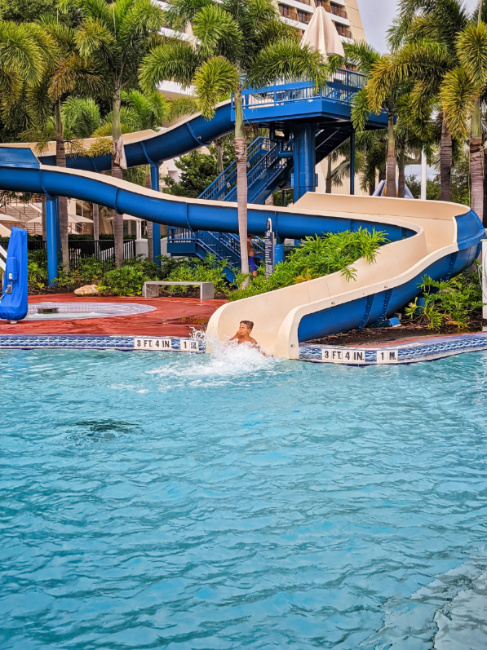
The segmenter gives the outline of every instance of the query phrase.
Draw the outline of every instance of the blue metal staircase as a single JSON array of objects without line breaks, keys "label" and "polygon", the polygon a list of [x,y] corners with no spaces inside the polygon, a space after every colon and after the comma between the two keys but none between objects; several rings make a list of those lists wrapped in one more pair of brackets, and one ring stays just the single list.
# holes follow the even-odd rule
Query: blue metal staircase
[{"label": "blue metal staircase", "polygon": [[[292,137],[286,142],[274,143],[267,137],[258,137],[247,147],[248,185],[248,203],[262,204],[275,190],[286,185],[293,169],[292,149],[293,145]],[[235,234],[170,228],[168,232],[168,253],[175,255],[197,256],[203,258],[210,252],[220,260],[227,259],[229,263],[229,280],[234,277],[233,267],[240,268],[240,249],[239,238]],[[236,163],[232,162],[199,197],[207,200],[236,201],[236,192],[237,178]],[[316,138],[316,160],[319,162],[347,139],[350,135],[349,129],[340,129],[335,128],[328,130],[324,129],[319,132]],[[264,258],[264,242],[258,238],[253,238],[257,258]]]}]

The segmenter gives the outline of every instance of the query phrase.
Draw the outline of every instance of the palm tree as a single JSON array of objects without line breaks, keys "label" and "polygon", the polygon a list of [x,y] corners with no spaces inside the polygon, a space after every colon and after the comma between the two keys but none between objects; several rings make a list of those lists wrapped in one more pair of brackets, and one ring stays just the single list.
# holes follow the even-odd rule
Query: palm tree
[{"label": "palm tree", "polygon": [[[195,39],[191,43],[169,40],[153,50],[143,61],[140,76],[141,86],[148,92],[161,80],[174,80],[186,87],[194,87],[198,108],[206,119],[212,119],[217,104],[233,94],[235,109],[235,155],[237,167],[237,197],[240,246],[243,254],[247,245],[247,178],[246,155],[247,137],[244,125],[242,99],[245,88],[262,87],[280,79],[299,79],[305,77],[316,81],[319,86],[325,83],[326,69],[319,53],[307,47],[300,47],[297,31],[282,22],[272,0],[201,0],[170,0],[165,22],[181,32],[191,22]],[[241,254],[241,270],[246,276],[249,272],[247,255]]]},{"label": "palm tree", "polygon": [[385,109],[388,117],[387,138],[386,184],[390,196],[396,196],[396,167],[397,163],[394,130],[394,120],[397,101],[402,91],[402,85],[397,83],[395,79],[391,79],[389,73],[392,58],[388,55],[381,55],[370,46],[364,43],[354,43],[345,45],[345,51],[348,61],[358,67],[359,71],[367,75],[367,83],[356,95],[352,112],[352,120],[355,128],[360,131],[364,129],[368,115],[373,111],[378,114]]},{"label": "palm tree", "polygon": [[[122,179],[122,169],[126,166],[123,146],[121,116],[122,90],[136,88],[138,82],[137,75],[140,64],[143,58],[160,39],[157,34],[164,24],[163,11],[149,0],[115,0],[109,3],[104,0],[59,0],[59,6],[64,11],[75,10],[80,18],[80,23],[76,30],[76,42],[80,56],[94,58],[104,81],[106,98],[110,101],[112,111],[111,132],[113,142],[112,161],[112,176]],[[116,266],[121,267],[123,260],[123,216],[113,211]]]},{"label": "palm tree", "polygon": [[[38,27],[52,45],[50,49],[45,51],[44,72],[38,82],[28,85],[26,106],[32,120],[32,126],[22,134],[23,140],[37,141],[41,150],[50,139],[53,125],[56,144],[56,166],[66,167],[66,148],[62,105],[73,92],[88,95],[99,92],[101,88],[101,78],[93,62],[79,55],[76,50],[75,31],[71,26],[48,16],[39,23]],[[67,201],[66,197],[59,197],[59,215],[63,264],[65,270],[69,272],[68,216]]]},{"label": "palm tree", "polygon": [[440,98],[448,127],[454,136],[463,139],[469,138],[472,209],[486,222],[484,199],[484,154],[482,132],[482,100],[487,88],[487,26],[481,19],[482,3],[480,3],[476,22],[472,21],[459,35],[456,46],[459,66],[446,74],[440,92]]},{"label": "palm tree", "polygon": [[458,66],[458,59],[455,46],[458,35],[468,22],[468,15],[462,3],[458,0],[399,0],[399,16],[389,34],[389,42],[393,51],[393,74],[402,79],[411,79],[414,83],[411,98],[412,117],[417,116],[417,133],[427,129],[433,112],[439,111],[441,122],[440,149],[440,198],[449,202],[451,194],[452,138],[447,125],[446,115],[442,112],[439,100],[440,88],[446,73]]}]

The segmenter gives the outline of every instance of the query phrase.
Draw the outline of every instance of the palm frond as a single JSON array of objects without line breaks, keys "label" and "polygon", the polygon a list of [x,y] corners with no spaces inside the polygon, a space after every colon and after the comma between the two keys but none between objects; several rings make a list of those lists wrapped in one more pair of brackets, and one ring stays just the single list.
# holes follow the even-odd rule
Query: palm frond
[{"label": "palm frond", "polygon": [[487,81],[487,25],[482,22],[477,25],[470,25],[459,35],[457,46],[457,52],[459,61],[472,78],[473,82],[477,84],[485,84]]},{"label": "palm frond", "polygon": [[72,133],[75,137],[82,138],[89,138],[98,127],[101,121],[100,110],[94,99],[90,98],[69,97],[62,105],[62,116],[66,131]]},{"label": "palm frond", "polygon": [[198,48],[204,51],[205,55],[220,54],[224,51],[229,53],[234,60],[242,47],[242,34],[239,29],[238,25],[230,14],[217,4],[211,6],[203,7],[196,15],[193,22],[193,31],[195,36],[198,40]]},{"label": "palm frond", "polygon": [[165,17],[167,25],[179,32],[183,32],[187,24],[192,22],[197,14],[202,8],[213,5],[215,4],[214,0],[168,0],[168,7],[165,12]]},{"label": "palm frond", "polygon": [[288,80],[306,80],[313,81],[318,88],[323,87],[326,83],[328,75],[328,68],[323,62],[321,54],[308,46],[301,47],[295,40],[284,40],[268,46],[256,57],[248,74],[248,83],[255,87],[261,87],[271,84],[279,79]]},{"label": "palm frond", "polygon": [[240,79],[239,70],[229,61],[223,57],[213,57],[201,65],[196,74],[194,79],[194,83],[202,114],[207,119],[211,119],[214,114],[214,109],[217,104],[239,88]]},{"label": "palm frond", "polygon": [[191,115],[200,111],[200,107],[197,98],[188,96],[182,96],[178,98],[170,101],[168,109],[167,120],[170,122],[183,116],[187,115]]},{"label": "palm frond", "polygon": [[479,85],[475,84],[469,74],[462,68],[455,68],[446,75],[440,90],[440,103],[445,115],[447,125],[450,132],[454,137],[463,138],[467,138],[470,118],[474,109],[475,101],[479,96],[481,88]]},{"label": "palm frond", "polygon": [[91,18],[87,18],[78,28],[76,32],[76,43],[82,57],[90,57],[95,53],[103,49],[105,52],[110,53],[117,48],[117,42],[109,29],[103,23],[96,19]]},{"label": "palm frond", "polygon": [[149,92],[153,90],[156,84],[164,80],[174,80],[186,87],[191,86],[196,71],[201,61],[197,54],[188,43],[177,41],[170,41],[164,45],[154,48],[144,59],[141,66],[139,74],[139,79],[141,87],[144,92]]}]

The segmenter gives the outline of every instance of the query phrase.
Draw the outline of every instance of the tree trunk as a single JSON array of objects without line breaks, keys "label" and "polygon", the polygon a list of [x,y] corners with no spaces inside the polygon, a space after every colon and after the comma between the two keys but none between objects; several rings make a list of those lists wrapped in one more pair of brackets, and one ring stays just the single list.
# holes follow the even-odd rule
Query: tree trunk
[{"label": "tree trunk", "polygon": [[[153,221],[147,221],[147,232],[148,250],[147,257],[148,261],[153,261]],[[145,168],[146,177],[145,175],[145,184],[146,188],[151,189],[151,185],[150,166],[147,165]]]},{"label": "tree trunk", "polygon": [[325,185],[325,191],[328,195],[332,193],[332,162],[331,155],[329,155],[327,161],[327,171]]},{"label": "tree trunk", "polygon": [[484,178],[483,161],[484,157],[481,127],[481,115],[480,100],[477,100],[472,118],[470,145],[470,166],[472,202],[472,208],[481,219],[483,218],[484,208]]},{"label": "tree trunk", "polygon": [[[67,198],[60,196],[58,200],[62,256],[62,262],[65,273],[69,273],[69,249],[68,226],[68,209]],[[55,103],[55,117],[56,139],[56,165],[60,167],[66,167],[66,159],[65,146],[62,117],[61,112],[61,104],[60,100]]]},{"label": "tree trunk", "polygon": [[[116,85],[112,100],[112,138],[113,142],[112,163],[112,178],[123,179],[122,170],[126,165],[121,127],[120,113],[121,105],[121,91],[120,84],[116,82]],[[123,216],[114,210],[112,211],[114,235],[115,263],[117,268],[121,268],[123,261]]]},{"label": "tree trunk", "polygon": [[[246,152],[247,140],[244,129],[242,101],[241,91],[240,90],[234,94],[235,110],[235,152],[237,172],[237,197],[238,219],[239,234],[241,255],[241,272],[248,276],[249,272],[247,245],[247,200],[248,196],[247,177],[247,159]],[[247,286],[248,282],[248,278],[244,281],[243,286]]]},{"label": "tree trunk", "polygon": [[99,213],[99,205],[95,203],[92,204],[93,212],[93,237],[95,241],[99,241],[100,226]]},{"label": "tree trunk", "polygon": [[47,234],[46,213],[46,197],[44,193],[42,196],[42,214],[41,218],[42,222],[42,242],[46,242],[47,238]]},{"label": "tree trunk", "polygon": [[396,197],[396,163],[395,140],[394,135],[393,112],[391,111],[388,117],[388,144],[387,161],[386,176],[387,198]]},{"label": "tree trunk", "polygon": [[402,146],[399,153],[399,164],[398,162],[399,167],[398,184],[398,198],[404,198],[405,196],[405,151]]},{"label": "tree trunk", "polygon": [[218,138],[215,142],[215,146],[217,151],[217,168],[218,174],[220,174],[224,171],[223,158],[223,149],[222,138]]},{"label": "tree trunk", "polygon": [[443,113],[442,118],[442,127],[440,145],[440,200],[445,201],[451,201],[451,182],[452,160],[452,137],[447,128],[446,123],[445,116]]}]

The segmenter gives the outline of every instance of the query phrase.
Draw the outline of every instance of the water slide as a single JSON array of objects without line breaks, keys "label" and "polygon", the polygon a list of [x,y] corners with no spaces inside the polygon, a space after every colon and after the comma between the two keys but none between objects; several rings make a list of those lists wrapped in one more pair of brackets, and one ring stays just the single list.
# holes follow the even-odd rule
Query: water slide
[{"label": "water slide", "polygon": [[[478,254],[485,232],[477,215],[466,206],[448,203],[415,201],[400,199],[327,195],[308,193],[290,208],[250,205],[248,212],[248,231],[263,236],[269,217],[279,237],[298,239],[317,234],[362,228],[383,230],[390,242],[381,248],[373,265],[360,260],[354,265],[357,271],[356,279],[348,281],[339,273],[222,306],[210,319],[208,333],[220,339],[233,335],[240,319],[254,320],[254,337],[271,353],[283,358],[298,358],[300,342],[351,329],[379,323],[414,298],[425,274],[437,279],[448,278],[471,265]],[[120,212],[176,227],[238,233],[237,207],[236,203],[186,199],[161,193],[93,172],[67,169],[40,164],[30,149],[2,148],[0,152],[0,189],[68,197],[103,204]]]},{"label": "water slide", "polygon": [[[200,113],[190,117],[168,128],[156,132],[151,130],[131,133],[123,135],[125,155],[128,167],[156,164],[185,154],[197,148],[213,143],[216,139],[233,131],[234,127],[231,111],[231,102],[228,100],[218,105],[212,120],[208,122]],[[67,168],[98,172],[106,171],[111,169],[111,155],[106,155],[93,157],[89,155],[90,146],[101,138],[96,138],[79,141],[86,154],[68,155],[66,163]],[[48,165],[55,165],[55,142],[50,142],[46,151],[38,155],[39,162]],[[0,147],[15,148],[23,149],[27,147],[35,151],[36,143],[16,143],[7,145],[0,144]],[[107,138],[111,143],[111,136]]]}]

